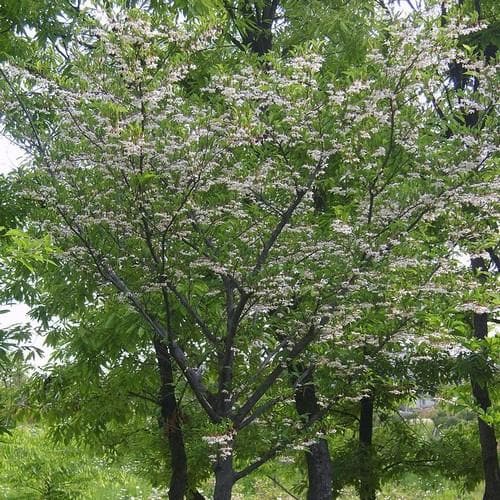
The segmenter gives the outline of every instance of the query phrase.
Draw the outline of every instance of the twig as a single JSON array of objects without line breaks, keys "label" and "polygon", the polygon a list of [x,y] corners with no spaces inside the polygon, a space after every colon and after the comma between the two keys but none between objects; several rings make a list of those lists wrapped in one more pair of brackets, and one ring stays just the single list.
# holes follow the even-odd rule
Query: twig
[{"label": "twig", "polygon": [[275,478],[269,475],[265,474],[265,478],[266,477],[269,479],[285,492],[294,499],[296,500],[300,500],[299,497],[296,496],[292,493],[285,487]]}]

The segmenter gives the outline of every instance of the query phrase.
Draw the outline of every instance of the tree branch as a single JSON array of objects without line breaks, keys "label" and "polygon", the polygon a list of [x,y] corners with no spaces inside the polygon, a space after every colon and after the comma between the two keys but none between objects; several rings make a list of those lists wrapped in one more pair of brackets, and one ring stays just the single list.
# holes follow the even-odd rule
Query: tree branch
[{"label": "tree branch", "polygon": [[167,281],[165,282],[166,286],[175,296],[178,300],[195,322],[200,328],[205,337],[213,344],[217,344],[217,339],[208,326],[201,317],[200,315],[183,294],[181,294],[173,283]]},{"label": "tree branch", "polygon": [[211,404],[208,397],[209,393],[202,381],[198,371],[190,367],[185,353],[176,342],[172,335],[169,335],[152,314],[147,311],[144,305],[128,287],[122,279],[108,266],[101,266],[105,276],[118,290],[122,292],[151,327],[153,331],[166,341],[169,346],[170,353],[185,376],[196,397],[212,421],[219,422],[221,418],[214,409]]},{"label": "tree branch", "polygon": [[[238,427],[244,419],[282,373],[287,370],[287,366],[283,359],[264,380],[254,392],[247,400],[247,401],[233,417],[233,421],[236,427]],[[311,325],[306,334],[290,351],[285,357],[286,360],[293,360],[307,348],[317,335],[317,330],[314,325]]]}]

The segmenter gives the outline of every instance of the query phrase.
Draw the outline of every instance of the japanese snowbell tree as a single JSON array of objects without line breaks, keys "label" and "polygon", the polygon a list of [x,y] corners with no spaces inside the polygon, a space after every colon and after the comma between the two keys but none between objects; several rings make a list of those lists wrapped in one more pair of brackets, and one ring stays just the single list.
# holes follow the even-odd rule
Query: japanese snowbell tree
[{"label": "japanese snowbell tree", "polygon": [[[185,82],[192,69],[192,56],[210,48],[216,32],[198,33],[184,26],[155,27],[144,14],[131,13],[128,18],[108,21],[97,34],[98,42],[92,54],[75,54],[69,73],[48,79],[11,66],[5,69],[6,82],[2,89],[7,128],[34,154],[34,166],[26,175],[26,195],[38,203],[39,230],[50,232],[62,251],[60,266],[78,267],[102,295],[116,295],[149,325],[157,350],[163,347],[179,368],[213,427],[206,440],[214,447],[215,499],[229,499],[233,484],[282,450],[286,443],[278,423],[293,390],[286,379],[290,362],[314,354],[318,366],[333,369],[338,348],[362,349],[385,338],[387,331],[373,341],[350,328],[373,307],[385,308],[384,320],[398,324],[408,316],[404,301],[427,292],[436,270],[450,263],[445,251],[415,256],[414,248],[422,248],[429,225],[477,195],[493,202],[494,184],[483,182],[493,167],[493,113],[485,114],[484,127],[471,131],[454,123],[457,132],[447,140],[430,104],[447,98],[440,92],[451,56],[447,33],[423,24],[403,26],[372,54],[367,67],[354,70],[349,87],[325,81],[320,75],[322,46],[302,50],[286,62],[270,58],[268,66],[257,68],[244,62],[234,72],[218,71],[198,94],[187,93]],[[240,445],[261,423],[271,435],[269,445],[252,457],[246,456]],[[483,92],[474,97],[479,108],[490,109],[494,87],[492,67],[482,66]],[[331,404],[324,397],[316,413],[293,427],[294,434],[307,433],[327,413]],[[470,229],[456,225],[445,240],[450,251]],[[411,273],[413,268],[427,271],[407,282],[397,279],[398,273]],[[317,212],[322,192],[330,198],[327,209]],[[367,359],[357,359],[357,370],[363,370]],[[412,342],[411,330],[399,341]]]}]

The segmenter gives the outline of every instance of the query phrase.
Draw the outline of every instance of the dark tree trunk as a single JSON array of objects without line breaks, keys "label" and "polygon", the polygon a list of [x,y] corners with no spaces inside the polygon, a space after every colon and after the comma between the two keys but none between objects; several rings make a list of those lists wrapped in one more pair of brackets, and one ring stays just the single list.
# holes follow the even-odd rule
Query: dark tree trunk
[{"label": "dark tree trunk", "polygon": [[376,497],[376,484],[374,471],[372,442],[373,436],[373,423],[374,401],[372,396],[366,396],[361,399],[360,404],[359,437],[359,472],[360,476],[359,491],[360,500],[374,500]]},{"label": "dark tree trunk", "polygon": [[235,474],[233,468],[233,462],[232,451],[227,450],[221,453],[218,458],[215,468],[215,481],[214,500],[231,500],[232,490],[235,480]]},{"label": "dark tree trunk", "polygon": [[332,469],[330,455],[327,441],[322,438],[308,447],[308,451],[306,457],[308,472],[308,485],[307,500],[332,500]]},{"label": "dark tree trunk", "polygon": [[190,492],[190,497],[189,495],[190,500],[205,500],[205,497],[195,489]]},{"label": "dark tree trunk", "polygon": [[[243,30],[239,29],[242,39],[237,45],[248,46],[252,52],[261,56],[266,54],[271,51],[273,42],[272,33],[272,29],[279,3],[279,0],[264,0],[259,6],[257,2],[244,2],[240,7],[240,15],[247,18],[251,24]],[[234,15],[231,10],[227,13],[234,19]]]},{"label": "dark tree trunk", "polygon": [[[484,472],[485,488],[483,500],[496,500],[500,499],[500,474],[497,447],[497,442],[494,428],[478,417],[479,436],[480,440],[482,460]],[[486,386],[483,387],[472,381],[472,391],[477,403],[485,410],[491,405],[488,390]]]},{"label": "dark tree trunk", "polygon": [[[272,28],[279,4],[279,0],[264,0],[260,8],[255,5],[253,10],[248,2],[244,3],[242,14],[251,20],[254,27],[243,33],[242,41],[244,45],[249,46],[252,52],[261,56],[271,51],[273,45]],[[306,458],[309,485],[307,497],[308,500],[332,500],[332,467],[327,440],[320,439],[308,447]],[[296,364],[290,370],[295,388],[295,398],[297,413],[306,420],[319,411],[319,407],[316,395],[312,373],[306,374],[304,365]]]},{"label": "dark tree trunk", "polygon": [[[498,500],[500,497],[500,472],[497,448],[497,441],[494,428],[479,417],[478,422],[481,451],[485,482],[485,489],[483,500]],[[486,383],[479,383],[474,376],[471,376],[472,393],[478,405],[485,411],[491,406],[491,402],[488,389]],[[479,340],[486,339],[488,332],[488,317],[487,313],[473,313],[473,333],[475,338]],[[487,272],[487,267],[482,257],[473,257],[471,260],[471,266],[474,272]]]},{"label": "dark tree trunk", "polygon": [[[500,473],[497,448],[497,441],[494,428],[478,417],[478,424],[485,485],[483,500],[500,500]],[[471,375],[472,393],[478,405],[485,411],[491,406],[488,388],[486,383],[482,384]],[[473,312],[473,334],[475,338],[480,340],[486,338],[488,333],[488,318],[487,313],[479,314]],[[463,68],[455,62],[450,68],[450,75],[456,90],[463,90],[467,82],[464,76]],[[488,268],[482,257],[471,257],[471,268],[475,273],[486,272]],[[485,63],[489,64],[495,58],[498,48],[494,43],[483,47]],[[477,126],[479,114],[475,111],[466,115],[465,122],[468,127],[473,128]],[[474,0],[473,6],[480,20],[481,18],[481,0]],[[498,270],[499,261],[491,248],[490,255]],[[474,92],[478,89],[480,82],[474,77]],[[452,74],[455,67],[461,71],[456,75]],[[479,276],[480,281],[484,281],[484,277]],[[459,4],[464,3],[459,0]]]},{"label": "dark tree trunk", "polygon": [[154,345],[160,376],[161,383],[160,394],[160,404],[163,430],[168,442],[171,460],[171,478],[169,486],[169,500],[184,500],[187,494],[188,478],[188,467],[183,435],[181,427],[181,421],[175,393],[175,387],[171,359],[167,348],[160,338],[155,337],[154,341]]},{"label": "dark tree trunk", "polygon": [[[306,454],[306,458],[308,478],[308,486],[307,500],[331,500],[332,496],[332,466],[327,441],[324,439],[319,439],[309,446]],[[300,363],[290,367],[290,371],[295,390],[295,397],[296,409],[298,413],[303,419],[307,421],[319,411],[319,407],[314,384],[312,371]]]}]

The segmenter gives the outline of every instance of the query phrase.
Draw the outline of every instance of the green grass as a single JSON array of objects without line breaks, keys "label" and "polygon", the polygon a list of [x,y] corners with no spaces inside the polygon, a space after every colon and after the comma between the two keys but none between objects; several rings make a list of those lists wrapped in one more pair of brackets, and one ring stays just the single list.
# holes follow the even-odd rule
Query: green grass
[{"label": "green grass", "polygon": [[[415,474],[407,474],[397,481],[392,481],[383,485],[382,490],[378,493],[377,500],[482,500],[483,494],[483,484],[478,485],[473,492],[465,492],[460,486],[444,478],[438,476],[433,478],[423,478]],[[234,500],[294,500],[294,497],[288,494],[267,478],[256,477],[251,481],[251,485],[236,484]],[[357,500],[359,497],[353,487],[342,490],[339,500]],[[305,498],[305,493],[298,493],[293,490],[293,486],[286,484],[285,488],[301,500]]]},{"label": "green grass", "polygon": [[[153,488],[150,482],[133,471],[130,467],[108,461],[91,454],[75,444],[54,444],[42,429],[34,427],[20,426],[10,435],[2,435],[0,439],[0,499],[8,500],[158,500],[165,497],[165,493]],[[448,480],[438,477],[423,478],[415,474],[406,474],[398,481],[393,481],[384,485],[378,496],[379,500],[482,500],[482,484],[472,492],[465,492],[457,485]],[[305,499],[305,492],[294,489],[293,484],[301,479],[297,471],[282,482],[283,486],[295,496],[290,495],[276,483],[281,481],[278,477],[275,483],[269,476],[274,476],[272,466],[260,472],[267,471],[268,477],[262,473],[247,478],[236,485],[233,496],[234,500],[292,500],[296,498]],[[340,500],[354,500],[358,498],[354,488],[348,488],[342,491]]]},{"label": "green grass", "polygon": [[154,491],[149,482],[132,473],[124,466],[115,465],[91,454],[72,444],[54,444],[42,429],[31,427],[18,427],[10,436],[4,434],[0,440],[0,498],[7,500],[63,500],[67,499],[110,500],[126,500],[155,498]]},{"label": "green grass", "polygon": [[[452,484],[448,485],[444,484],[440,487],[431,490],[426,487],[423,479],[422,484],[412,487],[399,483],[390,483],[384,486],[377,497],[380,500],[418,500],[422,499],[429,500],[480,500],[484,497],[480,486],[472,492],[464,492]],[[339,499],[342,500],[354,500],[359,498],[354,489],[349,488],[343,491]]]}]

